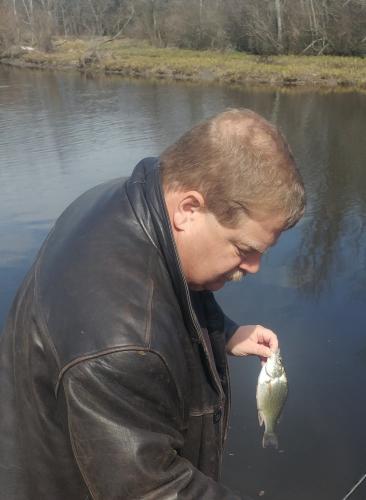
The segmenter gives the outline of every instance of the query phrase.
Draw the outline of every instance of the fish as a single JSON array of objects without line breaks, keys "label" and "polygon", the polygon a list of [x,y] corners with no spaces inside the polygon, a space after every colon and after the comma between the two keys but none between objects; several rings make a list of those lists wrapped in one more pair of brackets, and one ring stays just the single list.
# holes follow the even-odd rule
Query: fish
[{"label": "fish", "polygon": [[259,423],[261,427],[264,423],[265,428],[262,442],[263,448],[272,447],[278,449],[278,438],[275,432],[275,428],[285,404],[288,394],[288,386],[286,374],[279,349],[266,359],[267,360],[260,372],[258,379],[256,395]]}]

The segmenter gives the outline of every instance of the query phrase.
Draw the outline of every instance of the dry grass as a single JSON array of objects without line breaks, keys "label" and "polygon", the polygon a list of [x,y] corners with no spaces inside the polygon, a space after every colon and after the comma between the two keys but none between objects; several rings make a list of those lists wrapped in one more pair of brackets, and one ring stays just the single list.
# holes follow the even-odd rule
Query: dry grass
[{"label": "dry grass", "polygon": [[198,81],[215,81],[220,82],[269,84],[279,86],[304,85],[309,86],[366,88],[366,60],[361,58],[326,56],[257,56],[231,51],[226,52],[210,51],[195,51],[172,48],[161,49],[152,47],[146,43],[133,40],[112,40],[100,38],[92,40],[80,39],[54,40],[55,50],[49,54],[36,51],[24,53],[20,56],[26,65],[46,67],[74,67],[86,71],[102,71],[108,73],[118,73],[129,76],[138,76]]}]

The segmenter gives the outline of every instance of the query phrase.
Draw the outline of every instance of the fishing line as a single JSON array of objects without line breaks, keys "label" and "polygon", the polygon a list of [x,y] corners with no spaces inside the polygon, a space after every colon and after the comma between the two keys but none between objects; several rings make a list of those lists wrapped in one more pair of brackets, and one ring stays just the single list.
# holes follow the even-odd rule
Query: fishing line
[{"label": "fishing line", "polygon": [[358,487],[364,480],[366,478],[366,474],[365,473],[362,477],[352,488],[342,500],[347,500],[350,496]]}]

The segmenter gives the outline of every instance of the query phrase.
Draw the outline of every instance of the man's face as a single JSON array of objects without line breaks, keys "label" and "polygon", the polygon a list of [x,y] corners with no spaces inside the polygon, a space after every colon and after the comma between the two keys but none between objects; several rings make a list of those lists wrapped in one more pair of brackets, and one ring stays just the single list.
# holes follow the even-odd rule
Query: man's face
[{"label": "man's face", "polygon": [[261,257],[264,252],[277,241],[282,229],[282,220],[270,219],[260,219],[256,220],[243,216],[237,227],[233,229],[221,225],[213,214],[205,211],[197,211],[179,241],[178,248],[184,273],[191,290],[207,290],[216,291],[223,287],[226,282],[239,279],[247,273],[255,273],[259,270]]}]

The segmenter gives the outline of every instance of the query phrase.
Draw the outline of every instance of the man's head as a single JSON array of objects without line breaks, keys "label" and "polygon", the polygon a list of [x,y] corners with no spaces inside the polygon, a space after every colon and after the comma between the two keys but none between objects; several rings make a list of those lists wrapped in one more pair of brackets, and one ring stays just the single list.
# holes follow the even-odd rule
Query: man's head
[{"label": "man's head", "polygon": [[[185,134],[173,145],[163,152],[160,158],[162,183],[175,239],[185,275],[192,288],[218,289],[229,279],[237,276],[238,272],[256,272],[259,268],[260,255],[275,242],[282,231],[294,225],[303,214],[305,203],[303,184],[289,147],[280,132],[262,117],[252,111],[234,109],[222,113],[197,125]],[[236,248],[237,259],[230,251]]]}]

